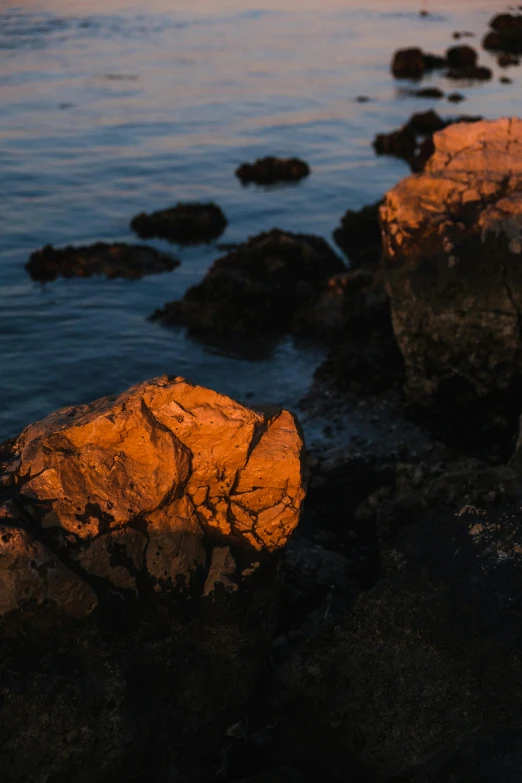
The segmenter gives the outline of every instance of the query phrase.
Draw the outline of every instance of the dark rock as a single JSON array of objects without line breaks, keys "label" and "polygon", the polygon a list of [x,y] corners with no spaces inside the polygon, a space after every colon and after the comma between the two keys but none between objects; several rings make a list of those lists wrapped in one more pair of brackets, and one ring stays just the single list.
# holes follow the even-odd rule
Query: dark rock
[{"label": "dark rock", "polygon": [[408,78],[413,79],[421,78],[424,74],[425,68],[424,56],[422,50],[416,47],[396,51],[392,60],[391,69],[393,76],[400,79]]},{"label": "dark rock", "polygon": [[465,67],[454,67],[449,69],[446,73],[447,78],[455,80],[463,79],[468,80],[487,81],[491,79],[493,74],[491,69],[484,66],[467,66]]},{"label": "dark rock", "polygon": [[387,134],[377,134],[373,142],[373,146],[377,155],[389,155],[406,160],[410,160],[414,155],[416,148],[416,140],[414,134],[407,126]]},{"label": "dark rock", "polygon": [[447,60],[443,57],[429,53],[425,53],[420,49],[416,47],[396,51],[393,58],[391,66],[391,71],[395,78],[421,79],[425,72],[441,69],[447,66]]},{"label": "dark rock", "polygon": [[221,209],[214,203],[180,203],[174,207],[149,214],[143,213],[136,216],[131,222],[131,228],[142,238],[160,237],[176,243],[187,244],[212,241],[221,235],[226,227],[227,221]]},{"label": "dark rock", "polygon": [[379,221],[379,208],[383,201],[379,201],[373,204],[365,206],[356,211],[348,210],[341,219],[341,225],[333,231],[333,239],[349,259],[351,268],[358,265],[379,261],[382,253],[382,242]]},{"label": "dark rock", "polygon": [[152,316],[164,323],[187,324],[190,334],[203,340],[226,345],[239,352],[250,351],[256,354],[292,327],[292,319],[299,308],[311,305],[316,299],[324,282],[332,275],[345,270],[346,266],[323,239],[310,235],[300,235],[275,229],[251,238],[233,251],[215,262],[201,283],[189,289],[181,301],[168,304]]},{"label": "dark rock", "polygon": [[439,99],[445,96],[444,95],[443,91],[436,87],[429,87],[418,90],[413,93],[416,97],[427,98]]},{"label": "dark rock", "polygon": [[512,79],[511,79],[508,77],[502,77],[498,80],[503,84],[512,84]]},{"label": "dark rock", "polygon": [[465,100],[465,96],[461,93],[456,92],[452,93],[447,96],[447,100],[453,103],[457,103],[461,102]]},{"label": "dark rock", "polygon": [[253,183],[265,185],[270,185],[279,182],[294,181],[298,181],[306,177],[310,174],[310,168],[307,163],[297,158],[278,158],[270,156],[255,161],[255,163],[251,164],[245,163],[238,167],[235,173],[243,184]]},{"label": "dark rock", "polygon": [[512,54],[505,53],[498,56],[497,61],[498,65],[503,68],[520,65],[520,58]]},{"label": "dark rock", "polygon": [[420,135],[430,135],[446,127],[448,122],[444,120],[433,110],[429,110],[429,111],[413,114],[404,127],[407,130],[411,131],[415,136]]},{"label": "dark rock", "polygon": [[362,95],[360,95],[356,97],[355,100],[360,103],[366,103],[371,101],[372,99],[368,96]]},{"label": "dark rock", "polygon": [[485,49],[514,54],[522,54],[522,14],[511,14],[508,13],[495,16],[490,22],[491,31],[485,37],[482,44]]},{"label": "dark rock", "polygon": [[240,781],[236,783],[306,783],[305,778],[293,768],[286,766],[283,767],[271,768],[248,778],[244,778]]},{"label": "dark rock", "polygon": [[460,68],[465,69],[477,66],[478,54],[472,47],[465,45],[460,45],[458,46],[450,47],[445,54],[450,68]]},{"label": "dark rock", "polygon": [[453,38],[457,40],[464,37],[474,37],[475,33],[468,31],[457,31],[453,33]]},{"label": "dark rock", "polygon": [[180,265],[179,261],[172,257],[155,249],[141,245],[130,245],[122,243],[97,243],[89,246],[71,246],[61,249],[56,249],[50,245],[32,253],[26,265],[26,269],[34,280],[45,282],[55,280],[58,276],[69,277],[89,277],[95,275],[104,275],[109,278],[123,277],[133,279],[140,278],[144,275],[170,271]]},{"label": "dark rock", "polygon": [[520,411],[520,391],[522,387],[522,346],[519,329],[521,286],[518,264],[522,246],[520,194],[521,188],[521,121],[505,119],[471,125],[458,124],[435,136],[436,151],[425,174],[407,178],[388,193],[380,214],[384,233],[384,263],[396,337],[405,358],[408,393],[413,402],[443,411],[442,418],[464,437],[484,439],[488,430],[509,436]]},{"label": "dark rock", "polygon": [[248,409],[224,396],[177,378],[162,377],[136,386],[120,396],[61,410],[26,428],[20,437],[0,446],[0,638],[1,644],[0,777],[6,781],[146,781],[196,783],[214,777],[230,725],[241,719],[270,643],[283,547],[297,522],[304,491],[303,443],[296,420],[289,412],[274,408],[264,413]]}]

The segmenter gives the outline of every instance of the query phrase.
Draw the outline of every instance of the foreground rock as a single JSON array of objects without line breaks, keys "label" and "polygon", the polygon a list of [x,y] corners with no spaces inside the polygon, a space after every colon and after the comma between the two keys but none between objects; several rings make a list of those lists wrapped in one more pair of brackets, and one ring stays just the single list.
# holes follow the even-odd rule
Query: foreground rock
[{"label": "foreground rock", "polygon": [[136,386],[120,396],[56,412],[2,446],[0,526],[0,613],[2,709],[0,713],[0,771],[3,781],[95,780],[170,781],[197,781],[210,778],[221,766],[226,729],[242,715],[270,636],[271,614],[277,595],[279,555],[297,523],[304,494],[303,443],[293,415],[275,408],[264,412],[250,410],[214,392],[167,376]]},{"label": "foreground rock", "polygon": [[[434,403],[460,411],[452,425],[474,427],[479,438],[488,426],[513,428],[518,414],[522,387],[522,339],[520,329],[521,288],[520,257],[522,250],[522,120],[504,119],[496,121],[453,126],[434,136],[435,152],[424,173],[406,178],[387,194],[381,213],[384,247],[384,264],[396,338],[405,359],[409,399],[422,405]],[[473,406],[478,405],[483,414],[472,424]]]},{"label": "foreground rock", "polygon": [[331,275],[345,270],[346,266],[323,239],[312,235],[300,235],[275,229],[252,238],[215,262],[201,283],[189,289],[181,301],[169,303],[152,316],[164,323],[188,325],[190,334],[206,341],[223,344],[235,350],[257,353],[288,330],[298,309],[308,306],[316,300],[322,285]]},{"label": "foreground rock", "polygon": [[504,13],[497,15],[491,19],[490,24],[491,30],[485,37],[483,41],[483,47],[488,50],[497,51],[513,54],[522,54],[522,14],[516,14]]},{"label": "foreground rock", "polygon": [[310,174],[310,168],[307,163],[297,158],[279,158],[271,156],[256,160],[253,164],[245,163],[238,167],[235,173],[240,180],[244,184],[254,183],[264,185],[269,185],[284,182],[298,181],[306,177]]},{"label": "foreground rock", "polygon": [[179,266],[179,261],[169,255],[143,245],[130,245],[122,243],[97,243],[89,246],[71,246],[61,249],[55,249],[52,244],[32,253],[25,267],[34,280],[44,282],[54,280],[58,277],[89,277],[95,275],[103,275],[109,278],[121,278],[137,279],[145,275],[170,271]]},{"label": "foreground rock", "polygon": [[149,214],[141,213],[131,220],[131,227],[140,237],[145,239],[155,237],[163,238],[181,244],[190,244],[202,242],[209,242],[219,237],[226,228],[227,220],[220,207],[213,203],[179,203],[174,207]]}]

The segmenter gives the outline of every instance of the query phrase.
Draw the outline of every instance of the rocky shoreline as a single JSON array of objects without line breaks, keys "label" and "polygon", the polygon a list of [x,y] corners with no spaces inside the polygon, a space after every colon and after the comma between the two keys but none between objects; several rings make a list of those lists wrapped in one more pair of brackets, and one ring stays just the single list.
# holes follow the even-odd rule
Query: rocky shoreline
[{"label": "rocky shoreline", "polygon": [[[321,238],[273,229],[226,250],[197,285],[153,315],[164,324],[181,325],[205,343],[265,356],[284,335],[325,346],[328,354],[296,413],[271,405],[251,407],[179,377],[164,376],[141,383],[120,395],[57,411],[0,446],[0,778],[11,783],[133,783],[310,783],[317,780],[357,783],[493,783],[522,778],[522,516],[520,418],[522,414],[522,274],[522,120],[450,121],[429,112],[414,116],[390,141],[409,144],[401,153],[414,170],[377,203],[345,214],[333,236],[350,266]],[[32,257],[36,279],[101,274],[133,277],[174,268],[176,261],[143,246],[98,245],[88,248],[44,249]],[[184,204],[133,220],[137,234],[190,243],[217,239],[227,222],[220,208],[211,204]],[[411,49],[394,58],[393,75],[421,77],[428,68],[479,69],[471,47],[458,46],[441,58]],[[243,179],[265,184],[309,175],[307,164],[267,158]],[[518,52],[518,17],[500,17],[490,25],[502,44]],[[320,438],[305,444],[299,419],[326,423]],[[140,261],[123,271],[129,253]],[[378,142],[389,152],[390,134]]]}]

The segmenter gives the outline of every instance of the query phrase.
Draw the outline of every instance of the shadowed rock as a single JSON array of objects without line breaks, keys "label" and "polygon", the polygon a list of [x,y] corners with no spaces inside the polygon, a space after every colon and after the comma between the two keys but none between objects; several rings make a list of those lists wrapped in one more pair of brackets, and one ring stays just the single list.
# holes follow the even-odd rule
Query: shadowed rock
[{"label": "shadowed rock", "polygon": [[215,203],[180,203],[173,207],[149,214],[141,213],[131,220],[131,228],[142,238],[148,238],[157,237],[181,244],[191,244],[203,242],[209,242],[219,237],[226,228],[227,221],[221,209]]},{"label": "shadowed rock", "polygon": [[314,301],[322,285],[331,275],[345,270],[346,266],[323,239],[312,235],[300,235],[275,229],[252,238],[215,262],[201,283],[189,289],[181,301],[169,303],[152,317],[165,323],[188,325],[190,334],[208,342],[223,344],[234,350],[255,353],[262,352],[289,329],[296,311]]},{"label": "shadowed rock", "polygon": [[382,242],[379,221],[379,209],[383,201],[381,200],[373,204],[365,206],[359,210],[348,210],[341,219],[341,225],[333,231],[333,239],[350,260],[350,264],[352,268],[357,265],[379,261],[382,253]]},{"label": "shadowed rock", "polygon": [[0,637],[3,643],[0,676],[4,696],[0,716],[0,771],[4,780],[49,779],[88,781],[171,779],[169,770],[176,769],[179,781],[205,780],[218,765],[226,728],[243,711],[269,640],[273,607],[277,597],[280,554],[297,523],[304,494],[303,442],[297,422],[290,412],[275,408],[260,412],[179,378],[165,376],[137,385],[121,395],[55,412],[0,447]]},{"label": "shadowed rock", "polygon": [[395,78],[404,79],[420,79],[427,72],[443,68],[447,65],[446,59],[436,55],[424,53],[422,50],[416,47],[396,51],[393,57],[391,68],[392,73]]},{"label": "shadowed rock", "polygon": [[391,301],[395,334],[405,359],[408,389],[411,400],[424,404],[437,401],[461,411],[459,425],[474,426],[464,412],[471,416],[471,404],[481,402],[488,413],[481,417],[476,433],[496,419],[499,427],[520,409],[519,396],[522,386],[522,340],[520,331],[522,226],[522,122],[516,119],[503,119],[498,121],[455,125],[434,136],[436,151],[427,164],[425,173],[406,178],[388,193],[381,211],[384,247],[384,264]]},{"label": "shadowed rock", "polygon": [[440,99],[444,97],[444,92],[436,87],[429,87],[420,89],[412,93],[416,97],[431,99]]},{"label": "shadowed rock", "polygon": [[275,184],[281,182],[299,181],[310,174],[310,168],[307,163],[297,158],[280,158],[270,156],[257,160],[252,164],[245,163],[238,167],[235,173],[243,184],[253,183],[265,185]]},{"label": "shadowed rock", "polygon": [[180,265],[179,261],[172,257],[155,249],[141,245],[130,245],[122,243],[98,243],[88,246],[71,246],[61,249],[55,249],[52,244],[32,253],[26,265],[27,270],[33,279],[42,282],[55,280],[58,276],[69,277],[89,277],[95,275],[104,275],[108,278],[116,278],[120,277],[134,279],[140,278],[145,275],[170,271]]}]

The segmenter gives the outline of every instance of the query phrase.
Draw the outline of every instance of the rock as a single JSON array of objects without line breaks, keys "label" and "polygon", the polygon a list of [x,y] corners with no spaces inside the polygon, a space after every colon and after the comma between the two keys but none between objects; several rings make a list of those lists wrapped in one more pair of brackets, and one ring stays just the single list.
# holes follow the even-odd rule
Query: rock
[{"label": "rock", "polygon": [[396,51],[392,60],[391,69],[393,76],[400,79],[409,78],[416,79],[421,78],[424,74],[425,68],[423,54],[422,50],[416,47]]},{"label": "rock", "polygon": [[444,58],[431,54],[427,54],[417,47],[410,48],[396,51],[392,60],[391,69],[393,76],[400,79],[421,79],[425,72],[446,67],[447,62]]},{"label": "rock", "polygon": [[522,54],[522,14],[512,14],[506,13],[496,15],[489,23],[492,30],[485,37],[482,44],[485,49],[495,51],[501,51],[505,53],[515,54]]},{"label": "rock", "polygon": [[149,214],[141,213],[132,219],[130,226],[141,238],[161,237],[175,243],[188,244],[212,241],[220,236],[226,228],[227,221],[221,209],[214,203],[180,203],[173,207]]},{"label": "rock", "polygon": [[247,777],[236,783],[306,783],[305,779],[301,774],[291,767],[285,766],[283,767],[271,768],[248,778]]},{"label": "rock", "polygon": [[363,95],[359,95],[354,99],[359,103],[366,103],[371,101],[372,100],[369,96]]},{"label": "rock", "polygon": [[474,37],[475,33],[468,31],[457,31],[453,33],[453,38],[457,40],[464,37]]},{"label": "rock", "polygon": [[427,98],[439,99],[445,96],[444,95],[443,91],[436,87],[429,87],[418,90],[413,93],[416,97]]},{"label": "rock", "polygon": [[382,252],[382,244],[379,220],[379,209],[383,201],[381,200],[373,204],[365,206],[358,210],[347,210],[341,220],[340,226],[333,231],[333,239],[349,259],[351,268],[357,265],[379,262]]},{"label": "rock", "polygon": [[0,712],[0,774],[3,780],[95,780],[171,781],[173,772],[184,783],[210,778],[218,767],[227,726],[242,715],[270,641],[282,550],[297,523],[304,494],[303,441],[294,415],[281,409],[251,410],[221,395],[178,378],[165,376],[137,385],[121,395],[57,411],[0,446],[0,616],[2,708]]},{"label": "rock", "polygon": [[447,96],[447,100],[453,103],[457,103],[461,102],[465,100],[465,96],[461,93],[457,92],[453,92]]},{"label": "rock", "polygon": [[310,174],[310,168],[307,163],[297,158],[279,158],[271,156],[256,160],[253,164],[245,163],[238,167],[235,173],[243,184],[253,183],[265,185],[270,185],[279,182],[294,181],[298,181],[304,178]]},{"label": "rock", "polygon": [[[519,272],[519,257],[522,250],[522,122],[516,118],[455,125],[434,136],[436,151],[427,164],[425,173],[406,178],[388,193],[381,209],[384,249],[383,261],[397,341],[405,359],[408,394],[412,402],[422,405],[442,405],[446,417],[450,410],[459,411],[451,426],[475,428],[478,438],[489,425],[514,430],[508,420],[520,411],[519,397],[522,379],[522,345],[519,326],[522,283]],[[483,411],[481,416],[472,405],[476,404]],[[471,422],[471,410],[479,417]]]},{"label": "rock", "polygon": [[464,45],[450,47],[446,53],[446,58],[450,68],[470,68],[477,65],[478,58],[478,54],[471,46]]},{"label": "rock", "polygon": [[512,84],[512,79],[511,79],[508,77],[502,77],[498,80],[503,84]]},{"label": "rock", "polygon": [[452,124],[461,122],[474,122],[481,121],[481,117],[462,115],[456,118],[442,119],[433,109],[425,112],[413,114],[404,126],[399,129],[388,134],[378,134],[372,142],[377,155],[391,155],[405,160],[415,172],[422,171],[428,160],[434,152],[434,147],[432,137],[434,133]]},{"label": "rock", "polygon": [[464,79],[467,80],[488,81],[492,78],[493,74],[492,70],[490,68],[483,66],[469,66],[465,67],[460,67],[450,68],[446,73],[447,78],[458,80]]},{"label": "rock", "polygon": [[497,59],[497,63],[500,67],[504,68],[512,66],[516,66],[520,65],[520,59],[518,56],[507,53],[499,55]]},{"label": "rock", "polygon": [[133,279],[140,278],[144,275],[170,271],[179,266],[179,261],[172,257],[155,249],[141,245],[130,245],[122,243],[98,243],[88,246],[69,246],[62,249],[55,249],[52,244],[32,253],[25,267],[33,280],[44,282],[55,280],[58,276],[69,277],[89,277],[95,275],[104,275],[108,278],[123,277]]},{"label": "rock", "polygon": [[359,765],[363,772],[352,776],[355,781],[485,781],[510,779],[494,772],[517,770],[521,762],[516,740],[522,725],[520,655],[522,635],[518,618],[522,605],[522,543],[518,514],[489,512],[470,506],[456,513],[424,511],[399,530],[392,542],[381,546],[381,578],[355,598],[353,609],[338,606],[336,615],[301,642],[277,671],[269,700],[271,721],[277,725],[275,742],[278,763],[292,763],[297,756],[314,773],[321,764],[328,769],[328,780],[344,780]]},{"label": "rock", "polygon": [[189,327],[189,334],[209,342],[222,343],[239,352],[262,352],[291,327],[293,317],[298,309],[314,302],[323,284],[330,276],[346,269],[345,265],[324,240],[312,235],[300,235],[275,229],[251,238],[229,254],[222,257],[213,264],[203,281],[189,289],[182,301],[169,303],[152,317],[165,323],[184,324]]}]

